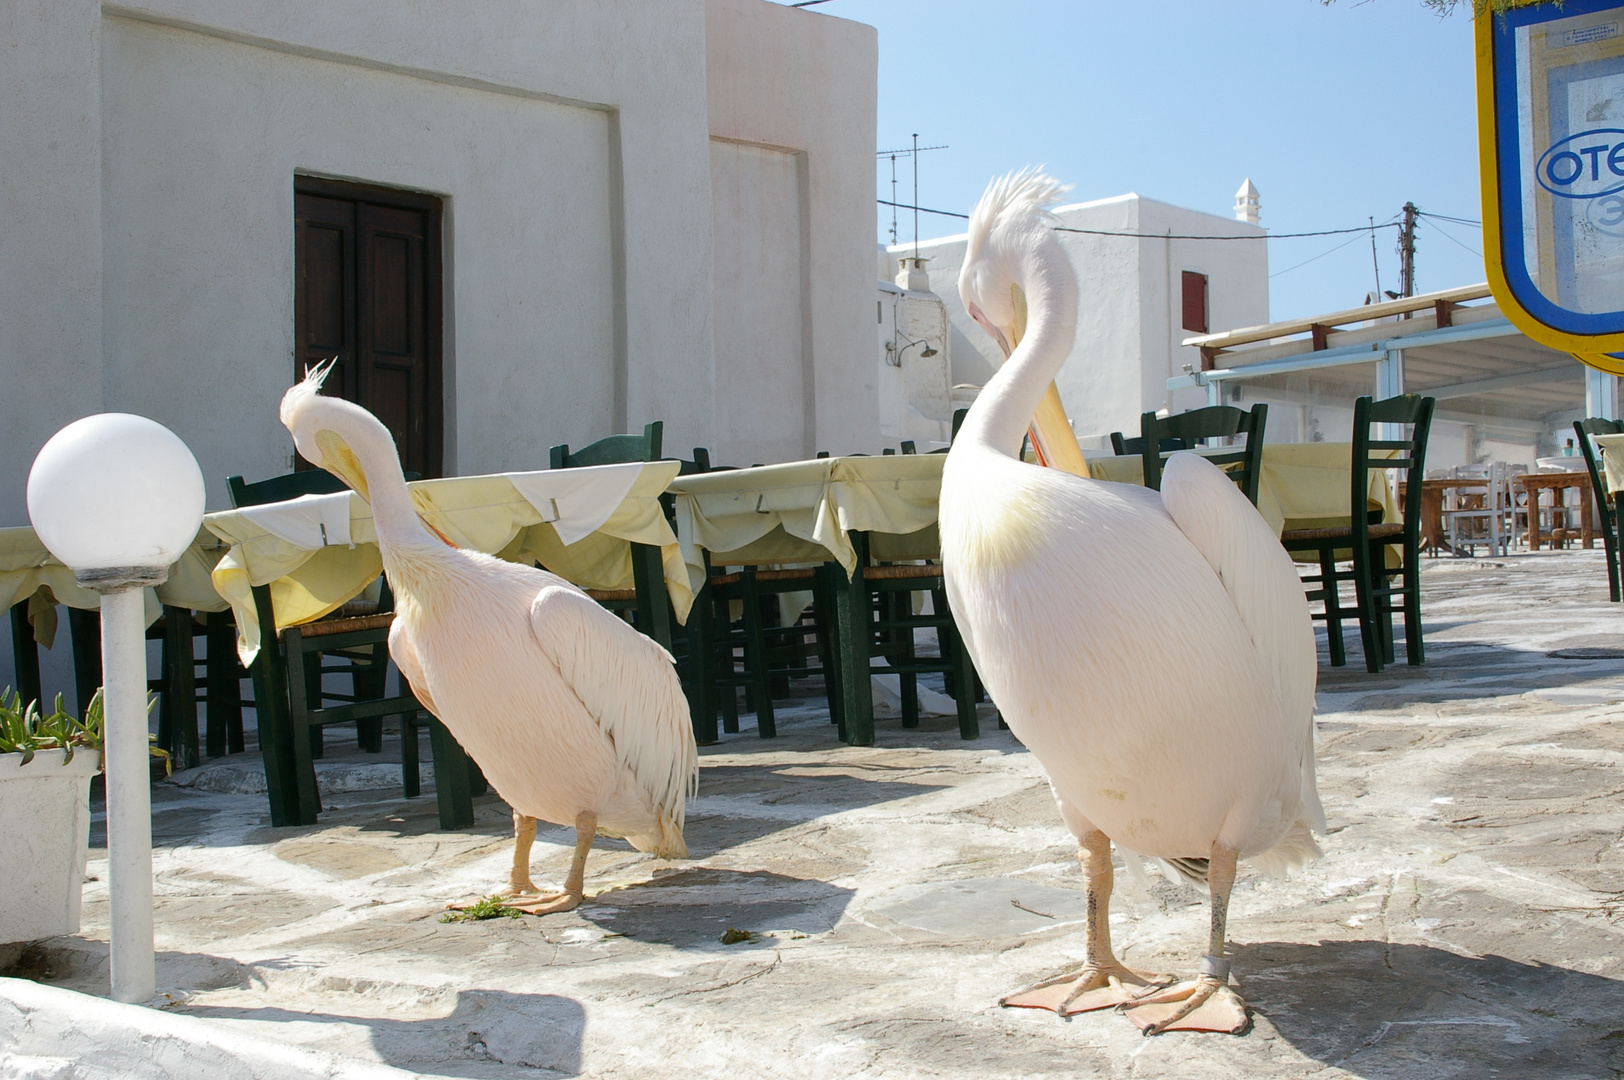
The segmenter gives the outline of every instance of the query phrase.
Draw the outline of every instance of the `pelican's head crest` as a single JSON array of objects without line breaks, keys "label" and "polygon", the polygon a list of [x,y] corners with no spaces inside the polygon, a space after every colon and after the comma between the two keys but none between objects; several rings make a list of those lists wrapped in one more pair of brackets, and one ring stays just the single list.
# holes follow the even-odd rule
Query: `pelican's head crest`
[{"label": "pelican's head crest", "polygon": [[965,260],[959,279],[960,296],[967,312],[993,337],[1007,358],[1025,331],[1026,299],[1017,278],[1024,257],[1040,244],[1052,242],[1050,230],[1056,220],[1049,209],[1071,189],[1034,167],[1000,177],[991,182],[971,215]]},{"label": "pelican's head crest", "polygon": [[335,358],[308,370],[305,378],[285,392],[279,408],[279,419],[292,435],[297,450],[307,461],[336,475],[365,498],[370,497],[366,476],[350,445],[350,440],[366,437],[369,432],[382,432],[385,445],[390,445],[386,429],[365,409],[338,398],[321,396],[319,392],[336,363]]}]

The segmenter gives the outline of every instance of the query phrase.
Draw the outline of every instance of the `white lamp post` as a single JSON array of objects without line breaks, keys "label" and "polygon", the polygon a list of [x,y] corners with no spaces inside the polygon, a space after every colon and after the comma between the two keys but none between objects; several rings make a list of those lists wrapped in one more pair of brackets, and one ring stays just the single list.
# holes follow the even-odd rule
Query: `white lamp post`
[{"label": "white lamp post", "polygon": [[110,961],[113,998],[125,1002],[143,1002],[155,994],[147,682],[142,588],[164,583],[169,568],[195,539],[205,506],[204,482],[194,456],[176,435],[150,418],[110,412],[83,418],[58,431],[38,453],[29,476],[26,496],[30,517],[41,542],[74,573],[80,584],[101,593],[103,688],[111,930]]}]

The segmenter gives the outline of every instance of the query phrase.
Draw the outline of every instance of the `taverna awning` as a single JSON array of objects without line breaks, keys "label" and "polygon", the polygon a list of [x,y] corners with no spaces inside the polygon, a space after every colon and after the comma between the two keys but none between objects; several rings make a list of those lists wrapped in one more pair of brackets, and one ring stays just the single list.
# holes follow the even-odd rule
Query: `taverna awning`
[{"label": "taverna awning", "polygon": [[1321,392],[1351,398],[1370,393],[1380,398],[1406,392],[1426,394],[1438,399],[1438,416],[1489,416],[1535,424],[1551,414],[1576,408],[1582,399],[1588,415],[1616,415],[1615,377],[1588,369],[1570,355],[1536,343],[1514,328],[1493,302],[1486,283],[1415,296],[1315,317],[1186,338],[1182,344],[1200,349],[1202,365],[1168,381],[1169,390],[1206,386],[1210,403],[1221,402],[1225,385],[1243,381],[1259,390],[1288,390],[1288,377],[1310,374]]}]

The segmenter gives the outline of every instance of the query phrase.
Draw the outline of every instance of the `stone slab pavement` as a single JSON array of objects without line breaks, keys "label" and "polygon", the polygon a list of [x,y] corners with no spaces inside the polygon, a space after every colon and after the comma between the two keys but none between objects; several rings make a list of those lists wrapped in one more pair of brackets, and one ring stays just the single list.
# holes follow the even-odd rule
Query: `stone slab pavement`
[{"label": "stone slab pavement", "polygon": [[[1600,552],[1575,551],[1494,559],[1438,559],[1425,571],[1428,664],[1366,675],[1355,643],[1346,669],[1321,668],[1319,778],[1330,823],[1325,858],[1286,882],[1243,869],[1230,912],[1236,984],[1255,1012],[1249,1034],[1140,1036],[1124,1016],[1104,1012],[1070,1018],[997,1007],[998,996],[1076,965],[1082,953],[1078,864],[1036,761],[987,714],[981,739],[963,743],[942,719],[913,730],[882,723],[877,747],[843,748],[814,701],[786,708],[776,741],[745,731],[703,751],[700,794],[689,810],[690,859],[668,864],[600,839],[588,865],[589,902],[574,913],[456,925],[438,921],[447,903],[492,892],[507,875],[509,811],[493,794],[480,799],[475,828],[439,832],[432,798],[398,799],[393,788],[333,794],[319,827],[269,829],[263,795],[160,785],[155,808],[159,1011],[198,1019],[246,1049],[269,1041],[365,1070],[459,1077],[1111,1077],[1612,1078],[1624,1072],[1624,610],[1608,603]],[[1158,879],[1139,885],[1119,868],[1111,925],[1123,959],[1144,969],[1189,972],[1204,948],[1205,896]],[[105,851],[93,849],[82,934],[33,946],[8,973],[92,995],[107,993]],[[543,828],[532,859],[537,882],[562,879],[572,833]],[[18,996],[0,981],[0,1028],[21,1041]],[[130,1031],[109,1029],[69,1056],[86,1062]],[[19,1040],[0,1073],[27,1076],[31,1051]]]}]

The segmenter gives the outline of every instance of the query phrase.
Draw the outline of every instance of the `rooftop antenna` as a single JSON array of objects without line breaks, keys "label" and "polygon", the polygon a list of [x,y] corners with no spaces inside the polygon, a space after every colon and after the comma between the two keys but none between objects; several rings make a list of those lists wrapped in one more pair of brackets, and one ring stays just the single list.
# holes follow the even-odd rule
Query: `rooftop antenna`
[{"label": "rooftop antenna", "polygon": [[890,157],[892,169],[892,201],[893,219],[890,232],[892,244],[897,242],[897,221],[896,212],[898,204],[897,193],[896,159],[900,156],[912,157],[913,166],[913,197],[912,206],[914,221],[913,237],[914,241],[914,258],[918,260],[918,155],[923,152],[948,149],[947,145],[930,146],[922,147],[918,145],[918,133],[913,133],[911,147],[877,152],[877,157]]}]

